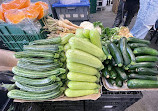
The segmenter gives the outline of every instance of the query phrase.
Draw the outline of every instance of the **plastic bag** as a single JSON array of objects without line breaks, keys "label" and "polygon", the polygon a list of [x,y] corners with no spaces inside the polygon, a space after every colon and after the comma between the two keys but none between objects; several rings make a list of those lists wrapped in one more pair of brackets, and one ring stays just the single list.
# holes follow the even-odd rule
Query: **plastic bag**
[{"label": "plastic bag", "polygon": [[63,4],[67,5],[68,4],[80,3],[80,0],[60,0],[60,3]]}]

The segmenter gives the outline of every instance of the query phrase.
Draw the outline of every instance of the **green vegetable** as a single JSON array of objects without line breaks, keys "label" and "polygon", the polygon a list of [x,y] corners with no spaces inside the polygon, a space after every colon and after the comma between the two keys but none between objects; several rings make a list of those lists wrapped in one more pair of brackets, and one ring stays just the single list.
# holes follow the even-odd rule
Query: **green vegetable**
[{"label": "green vegetable", "polygon": [[139,63],[135,63],[135,65],[132,65],[128,68],[131,70],[138,68],[145,67],[150,67],[148,68],[152,67],[151,68],[156,66],[156,63],[150,62],[141,62]]},{"label": "green vegetable", "polygon": [[85,39],[79,38],[74,38],[76,37],[72,38],[69,40],[69,43],[72,49],[78,49],[82,51],[86,52],[98,58],[103,61],[106,59],[106,56],[102,50],[93,44],[89,42],[84,40]]},{"label": "green vegetable", "polygon": [[144,80],[136,79],[132,79],[128,81],[127,84],[128,88],[132,88],[130,89],[135,88],[158,88],[158,82],[153,80]]},{"label": "green vegetable", "polygon": [[148,45],[143,43],[129,43],[128,46],[129,44],[130,48],[135,49],[135,48],[144,47],[148,47]]},{"label": "green vegetable", "polygon": [[63,45],[68,43],[69,39],[75,35],[71,33],[70,33],[61,38],[61,44],[63,44]]},{"label": "green vegetable", "polygon": [[110,60],[106,59],[108,60],[105,60],[103,63],[105,64],[103,65],[108,64],[110,63]]},{"label": "green vegetable", "polygon": [[115,69],[117,73],[120,78],[120,79],[124,81],[125,80],[127,80],[127,76],[123,69],[121,68],[115,67]]},{"label": "green vegetable", "polygon": [[67,69],[68,67],[69,71],[73,72],[82,73],[90,75],[97,75],[99,72],[97,69],[90,66],[78,63],[70,62],[67,63]]},{"label": "green vegetable", "polygon": [[131,79],[137,79],[150,80],[156,80],[157,81],[158,80],[158,76],[154,76],[142,75],[132,73],[132,75],[131,73],[128,77]]},{"label": "green vegetable", "polygon": [[83,30],[83,35],[87,38],[89,39],[90,37],[90,30],[86,29]]},{"label": "green vegetable", "polygon": [[110,73],[107,68],[106,66],[102,71],[102,73],[105,78],[109,78],[110,77]]},{"label": "green vegetable", "polygon": [[120,39],[119,44],[119,48],[122,54],[125,66],[129,65],[131,63],[130,59],[128,55],[127,48],[127,39],[124,37]]},{"label": "green vegetable", "polygon": [[134,54],[139,55],[149,55],[158,56],[158,51],[155,49],[147,47],[138,47],[140,48],[135,48],[133,52]]},{"label": "green vegetable", "polygon": [[120,51],[117,47],[116,45],[117,44],[112,43],[108,44],[108,49],[109,47],[110,52],[116,63],[119,67],[122,67],[123,65],[123,59]]},{"label": "green vegetable", "polygon": [[115,81],[116,82],[116,86],[121,87],[123,86],[123,80],[122,82],[121,78],[117,77]]},{"label": "green vegetable", "polygon": [[114,69],[110,71],[110,78],[112,79],[116,79],[117,75],[116,71]]},{"label": "green vegetable", "polygon": [[60,78],[59,78],[54,75],[47,78],[41,79],[33,79],[19,76],[15,75],[13,78],[14,80],[20,83],[25,84],[39,86],[46,85],[52,83],[56,81],[60,81]]},{"label": "green vegetable", "polygon": [[69,43],[68,43],[64,46],[64,50],[65,52],[70,49],[71,49],[71,47]]},{"label": "green vegetable", "polygon": [[109,78],[107,79],[108,83],[110,83],[112,85],[116,85],[116,81],[113,79]]},{"label": "green vegetable", "polygon": [[101,86],[95,83],[87,82],[79,82],[75,81],[71,81],[69,82],[68,83],[68,87],[71,89],[75,89],[86,90],[95,89],[99,89],[100,87]]},{"label": "green vegetable", "polygon": [[85,52],[79,50],[73,49],[71,49],[66,52],[67,62],[74,62],[83,64],[91,66],[98,69],[103,69],[104,67],[101,61],[97,58]]},{"label": "green vegetable", "polygon": [[67,75],[67,78],[70,80],[74,81],[78,81],[91,82],[99,82],[99,79],[95,76],[88,75],[86,74],[73,72],[69,72]]},{"label": "green vegetable", "polygon": [[92,94],[96,94],[100,92],[99,91],[98,89],[88,90],[77,90],[69,89],[70,88],[66,89],[65,94],[67,97],[77,97],[84,96]]},{"label": "green vegetable", "polygon": [[90,31],[90,39],[91,43],[95,45],[101,49],[102,49],[101,40],[100,34],[99,33],[97,29],[94,29]]},{"label": "green vegetable", "polygon": [[77,37],[85,38],[83,37],[85,37],[83,33],[83,29],[77,29],[75,35]]},{"label": "green vegetable", "polygon": [[111,54],[109,53],[107,47],[103,46],[102,48],[104,53],[107,57],[107,58],[111,60],[112,58]]},{"label": "green vegetable", "polygon": [[5,89],[5,90],[10,91],[14,89],[15,89],[16,85],[14,84],[6,84],[2,83],[1,85],[0,83],[0,87],[6,88]]},{"label": "green vegetable", "polygon": [[30,42],[29,45],[50,45],[59,44],[61,41],[61,37],[55,37],[57,38],[47,39],[43,39]]},{"label": "green vegetable", "polygon": [[109,63],[108,65],[108,70],[111,71],[112,69],[112,67]]},{"label": "green vegetable", "polygon": [[13,66],[12,72],[17,75],[20,76],[31,78],[44,78],[52,75],[56,75],[57,76],[66,72],[66,70],[62,68],[58,68],[54,70],[45,72],[32,71],[23,69],[16,66],[14,68]]},{"label": "green vegetable", "polygon": [[136,60],[135,55],[134,56],[133,52],[129,46],[127,44],[127,51],[129,56],[131,60],[131,61],[130,65],[134,65]]},{"label": "green vegetable", "polygon": [[150,41],[146,40],[144,40],[132,37],[128,37],[130,38],[127,38],[128,42],[133,43],[143,43],[149,45],[150,43]]},{"label": "green vegetable", "polygon": [[138,74],[145,75],[158,75],[158,71],[156,70],[154,70],[150,68],[138,68],[137,70]]},{"label": "green vegetable", "polygon": [[154,56],[137,56],[136,58],[136,62],[154,62],[158,61],[158,57]]}]

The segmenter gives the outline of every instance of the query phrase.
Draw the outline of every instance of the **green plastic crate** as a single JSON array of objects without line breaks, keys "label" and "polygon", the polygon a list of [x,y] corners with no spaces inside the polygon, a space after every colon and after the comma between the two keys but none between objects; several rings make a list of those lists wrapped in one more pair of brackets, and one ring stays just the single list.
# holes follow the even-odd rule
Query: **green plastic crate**
[{"label": "green plastic crate", "polygon": [[23,51],[23,47],[24,45],[28,45],[29,43],[30,42],[35,40],[44,39],[47,37],[46,34],[47,33],[33,34],[29,34],[20,29],[21,28],[14,26],[16,25],[4,24],[0,24],[0,38],[3,42],[9,49],[9,50],[14,51]]}]

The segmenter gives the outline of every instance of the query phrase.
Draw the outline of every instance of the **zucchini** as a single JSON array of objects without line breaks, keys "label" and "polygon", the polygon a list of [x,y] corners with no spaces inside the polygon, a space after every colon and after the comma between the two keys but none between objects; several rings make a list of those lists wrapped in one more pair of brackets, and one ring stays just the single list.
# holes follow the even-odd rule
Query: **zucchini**
[{"label": "zucchini", "polygon": [[114,59],[112,57],[110,64],[113,66],[117,66],[117,65]]},{"label": "zucchini", "polygon": [[106,65],[108,66],[108,70],[111,71],[112,69],[112,68],[111,64]]},{"label": "zucchini", "polygon": [[56,52],[60,52],[64,50],[62,45],[57,44],[55,45],[28,45],[24,46],[24,50],[27,51],[33,51],[46,52],[55,53]]},{"label": "zucchini", "polygon": [[39,65],[26,62],[22,62],[21,60],[19,61],[18,61],[17,65],[20,69],[21,68],[28,70],[37,71],[41,72],[46,71],[50,71],[56,68],[60,68],[60,65],[57,63],[48,64],[44,65]]},{"label": "zucchini", "polygon": [[116,86],[121,87],[123,86],[123,80],[122,82],[121,78],[117,77],[115,81],[116,82]]},{"label": "zucchini", "polygon": [[131,43],[127,44],[129,45],[131,49],[133,49],[141,47],[148,47],[148,45],[143,43]]},{"label": "zucchini", "polygon": [[97,58],[85,52],[78,50],[74,49],[70,49],[66,52],[67,62],[74,62],[83,64],[88,65],[101,70],[101,69],[105,68],[104,67],[101,61]]},{"label": "zucchini", "polygon": [[113,58],[118,66],[121,67],[123,66],[123,59],[120,51],[117,47],[116,44],[112,43],[108,44],[108,47]]},{"label": "zucchini", "polygon": [[35,79],[27,78],[15,75],[13,78],[14,80],[20,83],[25,84],[37,86],[40,86],[52,83],[58,81],[60,81],[60,78],[59,78],[54,75],[47,78],[41,79]]},{"label": "zucchini", "polygon": [[136,79],[132,79],[128,81],[127,84],[128,88],[132,88],[130,89],[137,88],[158,88],[158,81],[152,80],[144,80]]},{"label": "zucchini", "polygon": [[63,90],[57,89],[55,90],[54,90],[50,92],[42,94],[40,94],[29,92],[24,91],[20,90],[12,90],[8,92],[7,96],[10,98],[24,100],[30,100],[41,101],[53,99],[59,97],[61,94],[62,96]]},{"label": "zucchini", "polygon": [[140,63],[135,63],[135,65],[132,65],[128,68],[131,70],[142,67],[145,67],[152,68],[156,66],[156,63],[152,62],[138,62]]},{"label": "zucchini", "polygon": [[116,85],[116,81],[113,79],[110,78],[106,79],[108,82],[109,83],[113,86]]},{"label": "zucchini", "polygon": [[134,37],[130,37],[126,39],[129,41],[127,42],[132,43],[143,43],[149,45],[150,43],[150,41],[146,40],[139,39]]},{"label": "zucchini", "polygon": [[111,54],[109,53],[107,47],[103,46],[102,47],[104,54],[108,57],[106,58],[111,60],[112,58]]},{"label": "zucchini", "polygon": [[154,62],[158,61],[158,57],[156,56],[137,56],[136,58],[136,62]]},{"label": "zucchini", "polygon": [[158,71],[156,70],[154,70],[150,68],[139,68],[135,71],[139,73],[137,74],[144,75],[158,75]]},{"label": "zucchini", "polygon": [[28,85],[24,84],[26,85],[17,82],[17,80],[15,83],[17,87],[21,89],[22,90],[30,92],[39,93],[45,93],[56,89],[57,88],[61,87],[62,86],[62,82],[58,82],[50,84],[51,85],[41,86],[34,86]]},{"label": "zucchini", "polygon": [[133,52],[134,54],[139,55],[149,55],[158,56],[158,51],[155,49],[147,47],[138,47],[140,48],[135,48]]},{"label": "zucchini", "polygon": [[136,58],[134,54],[133,53],[133,52],[129,46],[127,44],[127,51],[131,61],[130,65],[134,65],[136,61]]},{"label": "zucchini", "polygon": [[106,66],[102,71],[102,75],[106,78],[109,78],[110,77],[110,73],[107,68]]},{"label": "zucchini", "polygon": [[59,44],[61,41],[61,37],[55,37],[57,38],[46,39],[36,40],[29,43],[29,45],[50,45]]},{"label": "zucchini", "polygon": [[120,78],[120,79],[124,81],[125,79],[126,81],[128,77],[127,76],[123,69],[118,67],[115,67],[115,69],[117,73]]},{"label": "zucchini", "polygon": [[121,52],[123,57],[124,63],[125,66],[129,65],[131,62],[131,61],[128,55],[127,48],[127,39],[124,37],[120,39],[119,42],[119,48]]},{"label": "zucchini", "polygon": [[88,90],[79,90],[69,89],[70,88],[66,89],[65,94],[67,97],[77,97],[84,96],[88,95],[95,94],[99,93],[99,90],[98,89]]},{"label": "zucchini", "polygon": [[154,80],[158,81],[158,76],[154,76],[142,75],[132,73],[132,75],[131,73],[128,77],[131,79],[137,79],[150,80]]},{"label": "zucchini", "polygon": [[85,39],[79,38],[74,38],[76,37],[72,38],[69,40],[69,43],[72,49],[77,49],[88,53],[98,58],[103,61],[106,59],[106,56],[102,50],[102,49],[99,48],[95,45],[90,42],[83,40]]},{"label": "zucchini", "polygon": [[101,86],[95,83],[87,82],[79,82],[75,81],[71,81],[67,83],[69,84],[67,86],[71,89],[75,89],[86,90],[95,89],[99,89]]},{"label": "zucchini", "polygon": [[67,78],[72,81],[78,81],[91,82],[99,82],[99,78],[98,78],[95,76],[93,76],[81,73],[70,72],[67,74]]},{"label": "zucchini", "polygon": [[58,68],[54,70],[45,72],[32,71],[23,69],[16,66],[14,68],[13,66],[12,72],[17,75],[20,76],[31,78],[44,78],[49,76],[56,75],[57,76],[66,72],[66,70],[62,68]]},{"label": "zucchini", "polygon": [[64,50],[65,52],[70,49],[71,49],[71,47],[69,43],[68,43],[64,46]]},{"label": "zucchini", "polygon": [[41,52],[37,52],[39,53],[32,51],[24,51],[20,52],[16,52],[15,55],[16,58],[29,58],[34,57],[37,58],[35,57],[44,58],[59,58],[59,54],[57,53]]},{"label": "zucchini", "polygon": [[110,71],[110,78],[112,79],[116,79],[117,75],[116,71],[114,69]]},{"label": "zucchini", "polygon": [[68,62],[67,65],[67,69],[68,67],[69,71],[73,72],[82,73],[90,75],[97,75],[99,72],[97,69],[90,66],[78,63],[72,62]]},{"label": "zucchini", "polygon": [[63,44],[63,45],[68,43],[69,39],[75,35],[71,33],[70,33],[61,38],[61,44]]}]

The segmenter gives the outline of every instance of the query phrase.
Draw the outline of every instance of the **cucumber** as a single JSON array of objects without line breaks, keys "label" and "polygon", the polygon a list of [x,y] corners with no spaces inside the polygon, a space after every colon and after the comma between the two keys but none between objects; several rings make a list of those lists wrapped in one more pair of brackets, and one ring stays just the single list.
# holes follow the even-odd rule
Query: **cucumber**
[{"label": "cucumber", "polygon": [[137,79],[150,80],[156,80],[157,81],[158,80],[158,76],[154,76],[142,75],[131,73],[128,77],[131,79]]},{"label": "cucumber", "polygon": [[22,90],[30,92],[39,93],[43,93],[51,91],[56,89],[57,88],[61,87],[62,86],[62,82],[58,82],[50,84],[51,85],[41,86],[34,86],[28,85],[24,84],[26,85],[17,82],[17,80],[15,83],[17,87],[21,89]]},{"label": "cucumber", "polygon": [[134,65],[136,61],[136,57],[135,56],[133,53],[133,52],[129,46],[127,44],[127,51],[129,56],[131,60],[131,63],[129,64]]},{"label": "cucumber", "polygon": [[154,62],[158,61],[158,57],[156,56],[137,56],[136,58],[136,62]]},{"label": "cucumber", "polygon": [[107,79],[108,83],[110,83],[112,85],[116,85],[116,81],[113,79],[109,78]]},{"label": "cucumber", "polygon": [[20,68],[27,69],[25,70],[39,71],[39,72],[50,71],[57,68],[60,68],[60,65],[57,63],[48,64],[44,65],[39,65],[26,62],[22,62],[21,59],[19,62],[18,60],[17,66]]},{"label": "cucumber", "polygon": [[148,47],[148,45],[143,43],[131,43],[127,44],[129,45],[131,49],[133,49],[141,47]]},{"label": "cucumber", "polygon": [[16,52],[15,55],[16,58],[29,58],[33,57],[37,58],[35,57],[44,58],[52,58],[50,59],[55,58],[59,58],[59,54],[57,53],[41,52],[37,52],[39,53],[32,51],[23,51],[21,52]]},{"label": "cucumber", "polygon": [[109,47],[110,52],[116,63],[119,67],[122,67],[123,65],[123,59],[120,51],[117,47],[116,45],[117,44],[112,43],[108,44],[108,49]]},{"label": "cucumber", "polygon": [[117,77],[115,81],[116,83],[117,88],[118,87],[122,87],[123,85],[123,80],[122,82],[121,78]]},{"label": "cucumber", "polygon": [[112,79],[116,79],[117,75],[116,71],[114,69],[110,71],[110,78]]},{"label": "cucumber", "polygon": [[150,43],[150,41],[146,40],[144,40],[132,37],[130,37],[126,39],[129,41],[127,42],[132,43],[143,43],[149,45]]},{"label": "cucumber", "polygon": [[23,69],[16,66],[14,68],[13,66],[12,72],[17,75],[20,76],[31,78],[44,78],[49,76],[56,75],[57,76],[66,72],[66,70],[62,68],[58,68],[54,70],[45,72],[32,71]]},{"label": "cucumber", "polygon": [[158,71],[156,70],[154,70],[150,68],[139,68],[135,71],[139,73],[137,74],[144,75],[158,75]]},{"label": "cucumber", "polygon": [[156,63],[152,62],[138,62],[140,63],[135,63],[135,65],[132,65],[128,68],[131,70],[138,68],[145,67],[152,68],[156,66]]},{"label": "cucumber", "polygon": [[95,76],[88,75],[80,73],[70,72],[67,74],[67,78],[72,81],[78,81],[91,82],[99,82],[99,78],[98,78]]},{"label": "cucumber", "polygon": [[139,55],[149,55],[158,56],[158,51],[155,49],[147,47],[138,47],[140,48],[135,48],[133,52],[134,54]]},{"label": "cucumber", "polygon": [[61,94],[62,96],[63,90],[57,89],[55,90],[54,90],[48,93],[40,94],[28,92],[20,90],[12,90],[8,92],[7,96],[10,98],[24,100],[30,100],[41,101],[53,99],[59,97]]},{"label": "cucumber", "polygon": [[137,88],[158,88],[158,81],[152,80],[144,80],[136,79],[132,79],[128,81],[127,84],[128,88],[132,88],[130,89]]},{"label": "cucumber", "polygon": [[112,69],[112,67],[109,63],[108,65],[108,70],[111,71]]},{"label": "cucumber", "polygon": [[110,77],[110,73],[107,68],[106,66],[102,71],[102,75],[106,78],[109,78]]},{"label": "cucumber", "polygon": [[40,86],[52,83],[56,81],[60,81],[60,78],[59,78],[54,75],[47,78],[41,79],[32,79],[19,76],[15,75],[13,78],[14,80],[20,83],[25,84],[37,86]]},{"label": "cucumber", "polygon": [[24,46],[24,50],[27,51],[35,51],[44,52],[48,52],[53,53],[63,51],[63,46],[61,45],[55,44],[57,45],[28,45]]},{"label": "cucumber", "polygon": [[111,60],[112,58],[111,54],[109,53],[107,47],[103,46],[102,47],[104,54],[108,57],[106,58]]},{"label": "cucumber", "polygon": [[61,41],[61,37],[57,37],[55,38],[47,39],[43,39],[30,42],[29,45],[50,45],[59,44]]},{"label": "cucumber", "polygon": [[128,77],[127,76],[123,69],[118,67],[115,67],[115,69],[118,75],[119,78],[120,76],[120,79],[124,81],[125,79],[126,81]]},{"label": "cucumber", "polygon": [[123,57],[124,63],[125,66],[129,65],[131,63],[130,59],[128,55],[127,48],[127,39],[124,37],[120,39],[119,42],[119,48],[121,52]]},{"label": "cucumber", "polygon": [[67,83],[69,84],[67,86],[71,89],[75,89],[86,90],[95,89],[99,89],[100,87],[101,86],[95,83],[87,82],[79,82],[75,81],[71,81]]},{"label": "cucumber", "polygon": [[66,89],[65,94],[67,97],[77,97],[84,96],[88,95],[95,94],[99,93],[99,90],[98,89],[88,90],[77,90],[69,89],[70,88]]}]

